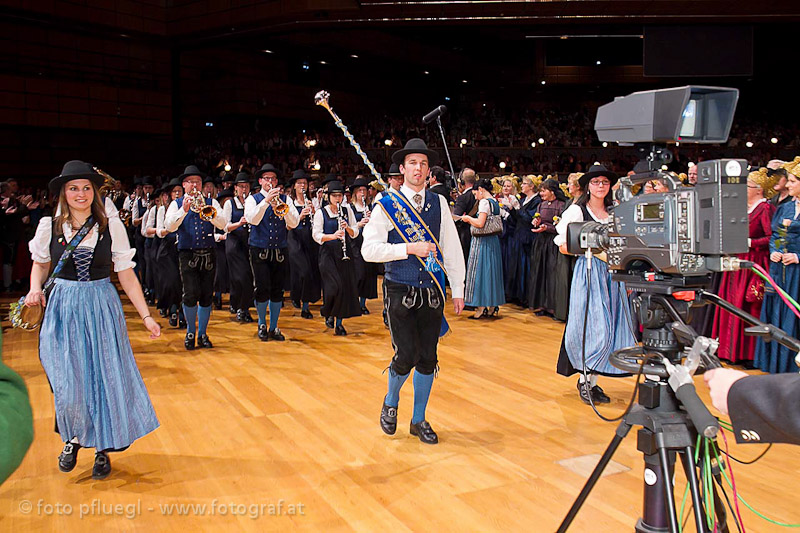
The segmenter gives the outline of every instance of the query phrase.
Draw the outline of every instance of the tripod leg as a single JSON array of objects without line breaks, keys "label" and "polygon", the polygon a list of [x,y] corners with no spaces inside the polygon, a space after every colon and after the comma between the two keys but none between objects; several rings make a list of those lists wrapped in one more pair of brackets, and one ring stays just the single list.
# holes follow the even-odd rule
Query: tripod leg
[{"label": "tripod leg", "polygon": [[566,532],[583,504],[615,452],[631,428],[630,424],[623,420],[618,427],[615,435],[578,496],[556,532],[561,533]]},{"label": "tripod leg", "polygon": [[666,508],[667,507],[671,533],[678,533],[679,531],[676,507],[674,497],[672,482],[672,475],[673,469],[670,462],[669,453],[666,447],[664,447],[663,437],[656,435],[661,445],[658,449],[658,453],[661,465],[661,472],[662,480],[665,491],[664,495]]},{"label": "tripod leg", "polygon": [[706,532],[704,522],[705,512],[700,495],[697,477],[697,466],[694,460],[694,447],[690,446],[685,448],[681,455],[681,459],[689,486],[692,498],[693,506],[693,512],[695,517],[696,527],[698,532]]}]

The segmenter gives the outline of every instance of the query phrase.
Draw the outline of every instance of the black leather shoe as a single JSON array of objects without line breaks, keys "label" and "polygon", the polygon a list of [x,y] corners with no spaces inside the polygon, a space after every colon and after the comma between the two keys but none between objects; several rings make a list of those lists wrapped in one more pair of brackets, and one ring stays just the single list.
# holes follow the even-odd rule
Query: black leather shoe
[{"label": "black leather shoe", "polygon": [[309,311],[302,310],[300,316],[304,319],[313,319],[313,314]]},{"label": "black leather shoe", "polygon": [[158,309],[160,317],[165,318],[167,317],[168,313],[166,309]]},{"label": "black leather shoe", "polygon": [[266,325],[259,325],[258,330],[258,337],[260,340],[265,342],[269,340],[269,335],[268,330]]},{"label": "black leather shoe", "polygon": [[76,466],[78,451],[82,447],[78,444],[67,442],[58,458],[58,466],[60,471],[65,472],[71,472]]},{"label": "black leather shoe", "polygon": [[236,314],[237,318],[237,321],[240,323],[245,323],[244,312],[243,310],[238,310]]},{"label": "black leather shoe", "polygon": [[300,309],[301,307],[301,303],[298,301],[296,301],[292,300],[291,302],[293,307],[296,309]]},{"label": "black leather shoe", "polygon": [[584,403],[589,404],[591,403],[590,398],[591,391],[589,388],[587,383],[582,383],[578,380],[577,387],[581,399]]},{"label": "black leather shoe", "polygon": [[610,403],[611,399],[606,395],[601,387],[596,385],[591,388],[591,393],[594,403]]},{"label": "black leather shoe", "polygon": [[416,424],[411,423],[410,430],[411,435],[417,436],[421,442],[428,444],[438,444],[438,436],[427,421],[424,420]]},{"label": "black leather shoe", "polygon": [[330,316],[332,317],[327,317],[325,320],[326,327],[329,328],[334,328],[334,317]]},{"label": "black leather shoe", "polygon": [[186,350],[194,350],[195,348],[195,334],[193,333],[187,333],[185,337],[184,345],[185,345]]},{"label": "black leather shoe", "polygon": [[237,314],[237,310],[231,305],[230,304],[229,309],[230,314]]},{"label": "black leather shoe", "polygon": [[244,311],[243,314],[243,322],[246,323],[252,323],[255,321],[254,320],[250,314],[249,311]]},{"label": "black leather shoe", "polygon": [[344,325],[337,325],[336,327],[335,325],[335,330],[334,335],[337,336],[346,336],[347,332],[343,326]]},{"label": "black leather shoe", "polygon": [[200,335],[197,340],[198,344],[199,347],[204,348],[213,348],[213,345],[210,340],[207,334],[205,335]]},{"label": "black leather shoe", "polygon": [[270,339],[277,341],[285,341],[285,337],[278,328],[274,328],[276,329],[269,331],[268,335]]},{"label": "black leather shoe", "polygon": [[187,323],[185,319],[185,318],[179,316],[179,319],[178,326],[180,329],[184,329],[187,327]]},{"label": "black leather shoe", "polygon": [[363,306],[362,305],[361,310],[362,315],[369,315],[370,313],[369,309],[365,306]]},{"label": "black leather shoe", "polygon": [[178,318],[177,314],[171,314],[169,320],[169,325],[172,327],[178,327]]},{"label": "black leather shoe", "polygon": [[389,406],[384,403],[382,407],[380,418],[380,426],[384,433],[391,435],[395,434],[397,426],[397,408]]},{"label": "black leather shoe", "polygon": [[92,472],[92,479],[105,479],[111,472],[111,464],[107,452],[97,452],[95,456],[95,460]]}]

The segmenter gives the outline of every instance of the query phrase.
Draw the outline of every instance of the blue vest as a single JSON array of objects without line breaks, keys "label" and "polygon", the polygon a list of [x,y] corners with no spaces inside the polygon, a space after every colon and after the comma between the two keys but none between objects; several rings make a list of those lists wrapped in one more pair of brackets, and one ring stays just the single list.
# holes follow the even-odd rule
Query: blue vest
[{"label": "blue vest", "polygon": [[[274,214],[271,206],[269,206],[266,211],[261,221],[258,225],[251,225],[249,241],[249,245],[253,247],[265,249],[280,249],[288,247],[287,230],[285,222]],[[252,196],[258,205],[264,198],[264,195],[260,192]],[[280,195],[281,200],[287,203],[287,197],[284,195]]]},{"label": "blue vest", "polygon": [[[236,207],[235,199],[231,199],[231,223],[238,223],[244,215],[244,206],[240,209]],[[246,225],[245,225],[229,233],[233,236],[243,242],[247,240],[249,231]]]},{"label": "blue vest", "polygon": [[[327,235],[333,234],[337,232],[340,228],[339,221],[338,217],[331,217],[328,213],[327,208],[323,208],[323,233]],[[349,221],[349,213],[347,208],[340,205],[340,209],[342,209],[342,215],[345,219]],[[347,236],[349,237],[349,233]]]},{"label": "blue vest", "polygon": [[[432,276],[426,271],[424,266],[414,254],[405,259],[385,263],[385,278],[393,282],[419,287],[435,287]],[[421,217],[438,241],[440,237],[441,211],[439,195],[426,190],[423,203]],[[388,243],[397,244],[405,242],[394,228],[388,233]]]},{"label": "blue vest", "polygon": [[[212,248],[215,246],[214,233],[214,227],[210,222],[204,221],[200,218],[198,214],[190,210],[186,215],[177,231],[177,242],[178,250],[187,250]],[[182,208],[184,196],[175,200],[178,208]],[[212,198],[205,198],[206,205],[212,205]]]}]

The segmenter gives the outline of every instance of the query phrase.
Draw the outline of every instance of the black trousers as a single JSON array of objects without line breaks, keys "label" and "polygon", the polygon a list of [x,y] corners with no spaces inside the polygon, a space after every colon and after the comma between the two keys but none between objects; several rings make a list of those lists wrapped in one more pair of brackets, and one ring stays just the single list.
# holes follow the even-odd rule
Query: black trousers
[{"label": "black trousers", "polygon": [[388,314],[389,326],[394,353],[391,365],[392,370],[399,375],[407,375],[413,367],[421,374],[428,375],[434,373],[438,362],[437,349],[440,329],[444,311],[444,300],[437,287],[426,288],[409,286],[384,279],[384,304]]},{"label": "black trousers", "polygon": [[195,306],[208,307],[212,305],[213,295],[213,288],[216,266],[216,251],[213,247],[208,249],[179,250],[179,266],[183,289],[183,304],[189,307]]},{"label": "black trousers", "polygon": [[266,249],[250,247],[250,259],[255,287],[255,302],[262,302],[269,301],[282,303],[285,283],[287,278],[289,257],[287,248],[279,249]]},{"label": "black trousers", "polygon": [[249,249],[246,241],[232,233],[230,233],[227,238],[225,244],[230,283],[230,305],[237,310],[248,310],[252,307],[254,290],[252,269],[249,258]]}]

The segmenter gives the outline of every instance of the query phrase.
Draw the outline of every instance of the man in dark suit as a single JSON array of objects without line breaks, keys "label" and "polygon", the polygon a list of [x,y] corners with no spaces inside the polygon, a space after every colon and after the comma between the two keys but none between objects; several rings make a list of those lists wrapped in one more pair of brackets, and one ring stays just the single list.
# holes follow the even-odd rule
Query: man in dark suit
[{"label": "man in dark suit", "polygon": [[800,444],[800,412],[797,408],[800,403],[800,374],[750,375],[737,370],[720,368],[707,371],[704,375],[705,382],[709,387],[713,405],[723,414],[730,414],[737,443],[768,443],[772,442],[796,444]]},{"label": "man in dark suit", "polygon": [[[472,188],[476,180],[476,174],[474,170],[470,168],[466,168],[462,171],[460,180],[462,189],[462,194],[460,194],[456,200],[453,214],[456,216],[467,215],[474,216],[477,209],[477,203],[473,194]],[[465,261],[468,259],[471,239],[470,226],[463,222],[457,221],[456,226],[464,254]]]},{"label": "man in dark suit", "polygon": [[446,171],[440,166],[432,166],[430,172],[431,172],[429,180],[429,190],[442,196],[447,200],[448,204],[451,204],[450,190],[446,184]]}]

